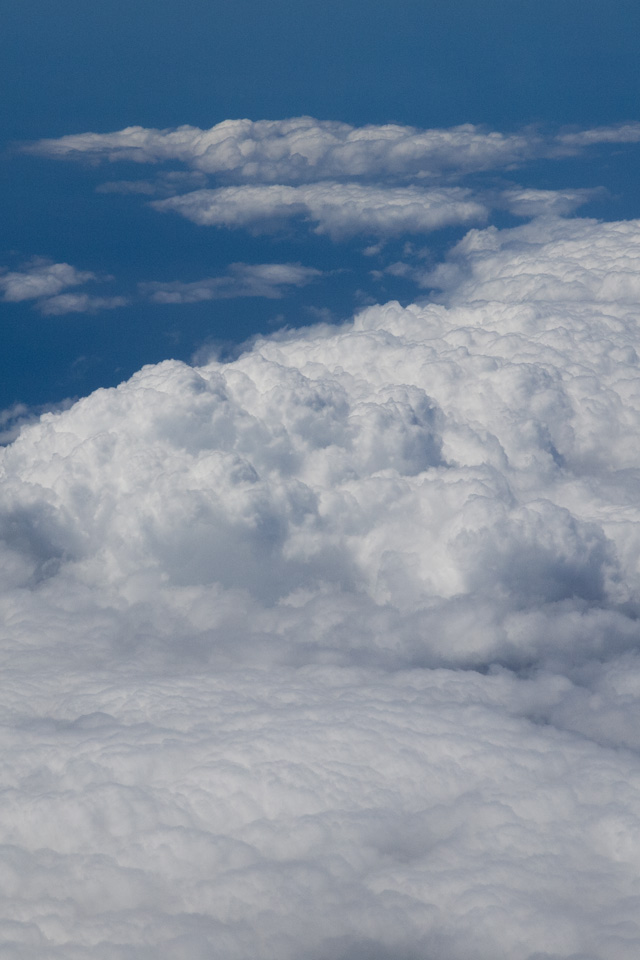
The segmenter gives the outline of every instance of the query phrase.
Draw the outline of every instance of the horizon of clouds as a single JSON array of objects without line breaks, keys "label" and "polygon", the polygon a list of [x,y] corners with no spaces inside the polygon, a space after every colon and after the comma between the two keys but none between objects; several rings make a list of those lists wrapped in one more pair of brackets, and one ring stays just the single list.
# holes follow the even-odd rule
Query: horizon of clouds
[{"label": "horizon of clouds", "polygon": [[0,451],[0,649],[5,687],[0,725],[5,762],[4,801],[1,807],[3,939],[21,960],[57,960],[206,957],[216,950],[232,960],[330,960],[424,958],[493,960],[635,960],[640,944],[639,590],[640,516],[638,502],[640,223],[545,217],[515,228],[471,230],[436,271],[438,302],[372,305],[343,325],[306,327],[258,339],[233,361],[191,366],[173,360],[145,367],[129,380],[24,426],[14,443]]}]

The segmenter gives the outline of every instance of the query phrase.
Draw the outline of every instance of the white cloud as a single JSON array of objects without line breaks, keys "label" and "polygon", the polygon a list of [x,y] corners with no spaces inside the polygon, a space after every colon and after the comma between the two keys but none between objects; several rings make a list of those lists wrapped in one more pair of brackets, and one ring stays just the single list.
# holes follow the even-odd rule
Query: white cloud
[{"label": "white cloud", "polygon": [[502,191],[502,199],[509,211],[518,216],[530,218],[540,216],[566,216],[603,193],[601,190],[583,189],[548,190],[517,187]]},{"label": "white cloud", "polygon": [[157,303],[192,303],[218,299],[241,297],[256,297],[281,298],[287,288],[304,286],[319,278],[322,274],[319,270],[293,263],[253,264],[236,263],[229,266],[227,274],[192,282],[149,282],[140,284],[141,293]]},{"label": "white cloud", "polygon": [[559,144],[572,148],[581,148],[600,143],[619,144],[640,142],[640,122],[631,122],[617,125],[599,127],[583,130],[568,131],[560,134],[558,138]]},{"label": "white cloud", "polygon": [[162,212],[175,212],[201,225],[268,227],[284,219],[302,217],[316,224],[316,233],[328,233],[335,240],[359,233],[382,236],[431,231],[447,225],[484,220],[488,209],[473,196],[470,190],[455,187],[426,190],[418,187],[373,187],[351,183],[324,182],[307,186],[296,187],[280,185],[228,187],[214,190],[202,190],[153,202],[154,208]]},{"label": "white cloud", "polygon": [[24,148],[33,153],[59,159],[82,159],[152,163],[177,161],[199,171],[242,181],[294,182],[341,178],[432,177],[455,171],[459,173],[512,167],[534,157],[551,157],[578,151],[596,143],[624,143],[640,141],[640,126],[638,122],[583,130],[567,130],[545,135],[531,128],[505,134],[469,124],[443,129],[422,129],[392,124],[354,127],[344,123],[300,117],[274,121],[227,120],[207,130],[187,125],[166,131],[135,126],[107,134],[87,133],[35,142]]},{"label": "white cloud", "polygon": [[3,292],[2,299],[6,302],[17,302],[56,295],[66,288],[83,284],[97,278],[91,271],[80,271],[66,263],[54,263],[50,260],[37,258],[24,266],[21,270],[0,272],[0,288]]},{"label": "white cloud", "polygon": [[640,944],[638,884],[640,820],[638,604],[640,568],[638,327],[640,224],[546,219],[516,229],[471,231],[439,273],[441,303],[371,306],[346,326],[308,328],[260,340],[235,361],[194,368],[169,360],[29,426],[0,455],[0,609],[3,692],[0,729],[4,796],[0,805],[2,937],[15,957],[114,960],[223,956],[232,960],[423,960],[575,960],[635,960]]},{"label": "white cloud", "polygon": [[38,308],[44,315],[61,315],[69,313],[91,313],[106,309],[112,309],[127,305],[129,301],[123,296],[102,297],[92,296],[85,293],[65,293],[39,301]]},{"label": "white cloud", "polygon": [[104,309],[111,309],[125,305],[129,302],[124,296],[103,297],[91,295],[84,292],[65,292],[68,288],[80,286],[92,281],[112,278],[100,278],[92,271],[81,271],[66,263],[56,263],[44,258],[35,258],[18,271],[0,270],[0,289],[3,293],[2,298],[5,302],[35,301],[34,307],[45,315],[61,315],[74,312],[91,313]]},{"label": "white cloud", "polygon": [[467,124],[447,129],[424,130],[398,125],[353,127],[344,123],[301,117],[276,121],[227,120],[207,130],[185,125],[173,130],[154,130],[137,126],[106,134],[87,133],[40,141],[25,148],[31,152],[58,159],[126,160],[142,163],[178,161],[207,174],[228,175],[235,179],[267,182],[312,180],[343,177],[418,176],[438,175],[446,170],[481,170],[509,165],[524,159],[537,151],[541,138],[531,130],[507,135]]}]

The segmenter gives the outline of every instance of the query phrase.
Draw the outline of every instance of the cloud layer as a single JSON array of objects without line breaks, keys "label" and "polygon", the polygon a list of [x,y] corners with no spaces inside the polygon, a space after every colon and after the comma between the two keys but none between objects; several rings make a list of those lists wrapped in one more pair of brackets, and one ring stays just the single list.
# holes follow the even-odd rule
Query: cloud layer
[{"label": "cloud layer", "polygon": [[638,328],[640,223],[545,219],[512,230],[472,230],[428,280],[440,288],[439,303],[373,306],[342,327],[317,326],[260,340],[233,362],[197,367],[169,360],[28,426],[0,458],[3,797],[3,939],[15,958],[252,957],[261,960],[635,960],[640,944],[639,612],[640,573]]}]

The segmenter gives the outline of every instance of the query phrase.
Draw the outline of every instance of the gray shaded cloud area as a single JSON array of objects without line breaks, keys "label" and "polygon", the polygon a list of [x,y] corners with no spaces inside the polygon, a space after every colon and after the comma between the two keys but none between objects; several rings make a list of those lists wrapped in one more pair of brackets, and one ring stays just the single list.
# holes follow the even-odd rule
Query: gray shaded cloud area
[{"label": "gray shaded cloud area", "polygon": [[260,340],[235,361],[194,368],[172,361],[143,369],[129,381],[28,426],[1,457],[2,758],[0,937],[10,960],[210,960],[636,960],[640,947],[639,425],[638,330],[640,223],[542,219],[516,229],[471,231],[431,279],[441,290],[437,303],[371,306],[345,326],[309,328]]}]

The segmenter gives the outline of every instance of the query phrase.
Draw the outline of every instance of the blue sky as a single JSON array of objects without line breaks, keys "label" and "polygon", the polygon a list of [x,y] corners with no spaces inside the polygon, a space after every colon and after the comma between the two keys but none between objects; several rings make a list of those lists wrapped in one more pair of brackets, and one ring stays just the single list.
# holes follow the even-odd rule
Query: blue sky
[{"label": "blue sky", "polygon": [[[150,209],[151,195],[103,192],[105,183],[138,181],[162,171],[127,162],[66,163],[22,152],[20,144],[86,132],[107,133],[132,125],[163,129],[188,124],[206,129],[227,119],[277,120],[304,115],[358,126],[393,123],[427,129],[471,123],[508,134],[532,126],[551,134],[568,126],[581,130],[635,120],[639,81],[636,39],[640,31],[640,8],[633,2],[503,0],[499,2],[323,2],[221,3],[199,0],[95,4],[68,0],[52,5],[39,0],[8,0],[5,6],[0,74],[6,95],[0,105],[2,192],[0,265],[6,273],[34,270],[33,263],[65,263],[96,278],[80,288],[93,300],[85,311],[77,299],[72,313],[42,315],[32,299],[2,302],[3,324],[0,406],[51,404],[123,380],[143,364],[169,357],[189,359],[212,343],[227,351],[253,334],[327,319],[346,319],[367,302],[427,296],[407,273],[383,271],[401,260],[407,239],[431,265],[473,224],[465,221],[425,234],[395,235],[379,256],[363,255],[378,239],[367,231],[336,240],[295,219],[269,232],[204,226]],[[517,168],[464,173],[457,181],[473,189],[503,189],[511,183],[547,189],[606,187],[608,193],[594,196],[580,212],[612,219],[640,215],[640,198],[635,175],[639,151],[634,143],[603,144],[576,155],[553,159],[532,155]],[[271,295],[233,296],[185,304],[150,302],[138,284],[198,281],[226,275],[233,264],[294,263],[321,272],[313,281],[271,289]],[[489,222],[511,223],[505,209],[491,209]],[[165,171],[184,172],[184,166],[169,162]]]}]

